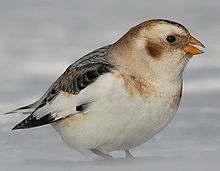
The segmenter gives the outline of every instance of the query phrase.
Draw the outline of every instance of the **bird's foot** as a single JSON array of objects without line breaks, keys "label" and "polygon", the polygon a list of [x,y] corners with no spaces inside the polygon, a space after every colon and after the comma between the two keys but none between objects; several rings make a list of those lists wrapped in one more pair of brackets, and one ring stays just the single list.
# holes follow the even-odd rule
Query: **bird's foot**
[{"label": "bird's foot", "polygon": [[128,151],[130,150],[125,150],[125,158],[131,160],[132,158],[132,160],[136,158]]},{"label": "bird's foot", "polygon": [[110,160],[114,159],[111,155],[107,154],[104,153],[99,150],[95,149],[91,149],[92,152],[97,155],[105,159]]}]

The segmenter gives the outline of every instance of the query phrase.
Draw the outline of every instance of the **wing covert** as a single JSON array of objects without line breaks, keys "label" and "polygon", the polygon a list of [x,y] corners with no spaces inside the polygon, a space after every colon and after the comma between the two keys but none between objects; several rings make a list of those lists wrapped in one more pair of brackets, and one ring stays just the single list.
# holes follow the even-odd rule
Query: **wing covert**
[{"label": "wing covert", "polygon": [[[85,56],[68,67],[66,70],[49,89],[41,99],[39,104],[31,114],[25,119],[20,123],[16,125],[13,129],[22,129],[34,127],[43,125],[48,124],[68,116],[67,112],[69,107],[70,107],[71,103],[63,107],[59,107],[58,105],[52,105],[54,100],[59,96],[61,92],[68,94],[72,96],[73,95],[77,96],[81,90],[85,89],[88,86],[96,81],[98,77],[102,75],[110,72],[114,69],[114,65],[110,62],[108,52],[110,47],[103,47]],[[63,111],[67,110],[62,116],[62,109]],[[66,96],[65,101],[67,97]]]}]

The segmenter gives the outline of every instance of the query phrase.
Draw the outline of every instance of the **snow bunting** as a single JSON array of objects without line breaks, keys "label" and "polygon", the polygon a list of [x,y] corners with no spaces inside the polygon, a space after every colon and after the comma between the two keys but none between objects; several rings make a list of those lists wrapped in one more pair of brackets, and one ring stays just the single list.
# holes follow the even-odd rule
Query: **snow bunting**
[{"label": "snow bunting", "polygon": [[182,93],[182,77],[183,71],[187,63],[192,56],[203,53],[197,46],[205,47],[202,43],[195,38],[191,36],[187,29],[181,24],[171,21],[159,19],[144,22],[132,28],[116,42],[98,49],[86,55],[68,67],[66,71],[62,74],[42,97],[34,103],[17,109],[8,113],[15,113],[30,114],[23,121],[15,126],[12,130],[30,128],[48,124],[51,124],[61,136],[65,143],[71,147],[80,151],[89,151],[105,158],[113,158],[108,152],[119,150],[124,150],[127,157],[131,156],[129,150],[147,141],[164,128],[173,118],[179,106]]}]

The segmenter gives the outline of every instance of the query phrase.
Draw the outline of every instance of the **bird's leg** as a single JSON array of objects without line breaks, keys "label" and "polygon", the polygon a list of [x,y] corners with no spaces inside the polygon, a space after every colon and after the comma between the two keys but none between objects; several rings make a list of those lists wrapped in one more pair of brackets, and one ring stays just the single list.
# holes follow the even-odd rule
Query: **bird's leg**
[{"label": "bird's leg", "polygon": [[126,159],[134,159],[135,157],[128,151],[130,150],[124,150],[126,155],[125,156]]},{"label": "bird's leg", "polygon": [[111,155],[107,154],[104,153],[99,150],[95,149],[91,149],[92,152],[97,155],[101,157],[109,160],[109,159],[113,159],[113,157]]},{"label": "bird's leg", "polygon": [[124,149],[125,153],[125,158],[128,159],[134,159],[135,157],[130,153],[128,149],[126,149],[126,147],[123,143],[122,148]]}]

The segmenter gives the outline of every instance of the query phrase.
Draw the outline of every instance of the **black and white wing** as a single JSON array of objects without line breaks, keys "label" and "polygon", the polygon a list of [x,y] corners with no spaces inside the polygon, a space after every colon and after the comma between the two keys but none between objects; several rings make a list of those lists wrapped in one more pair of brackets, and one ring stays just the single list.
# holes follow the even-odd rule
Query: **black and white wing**
[{"label": "black and white wing", "polygon": [[13,129],[24,129],[43,125],[51,123],[64,118],[71,114],[75,114],[82,111],[86,109],[88,105],[94,101],[98,97],[96,96],[101,96],[105,88],[90,86],[97,81],[99,77],[112,72],[114,69],[114,65],[110,62],[111,58],[109,54],[110,48],[111,50],[111,45],[104,47],[96,50],[83,57],[68,67],[66,71],[61,75],[40,100],[32,104],[18,109],[12,112],[27,111],[31,114],[25,119],[14,127]]}]

